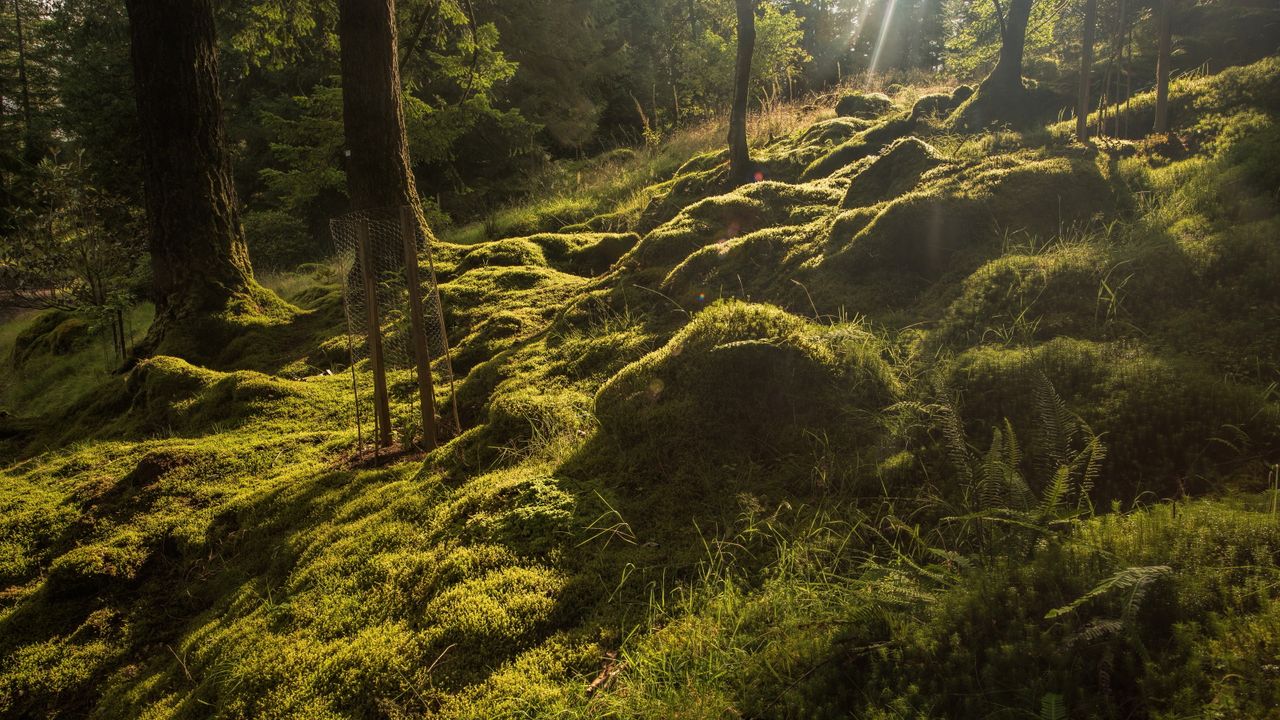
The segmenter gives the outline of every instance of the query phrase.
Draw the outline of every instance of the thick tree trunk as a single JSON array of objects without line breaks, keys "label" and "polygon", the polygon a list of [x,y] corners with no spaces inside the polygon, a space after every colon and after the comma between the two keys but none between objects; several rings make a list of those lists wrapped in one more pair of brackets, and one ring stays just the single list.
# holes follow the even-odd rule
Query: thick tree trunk
[{"label": "thick tree trunk", "polygon": [[1077,137],[1080,142],[1087,142],[1089,137],[1088,121],[1091,105],[1091,74],[1094,57],[1097,0],[1086,0],[1083,22],[1082,43],[1082,49],[1077,116]]},{"label": "thick tree trunk", "polygon": [[[144,179],[157,320],[145,344],[153,351],[173,325],[223,312],[233,298],[245,298],[256,291],[239,215],[224,131],[212,0],[126,0],[142,143]],[[203,330],[191,330],[198,337]]]},{"label": "thick tree trunk", "polygon": [[747,117],[751,70],[756,36],[755,29],[755,0],[736,0],[738,35],[734,96],[729,125],[729,180],[732,185],[743,184],[751,179],[752,171],[747,134]]},{"label": "thick tree trunk", "polygon": [[1010,0],[1007,14],[1002,25],[1002,40],[998,62],[990,75],[982,83],[983,88],[988,92],[1011,98],[1023,92],[1023,61],[1026,33],[1033,0]]},{"label": "thick tree trunk", "polygon": [[1162,0],[1157,22],[1158,48],[1156,98],[1154,132],[1163,133],[1168,132],[1169,88],[1171,53],[1171,31],[1173,7],[1173,0]]},{"label": "thick tree trunk", "polygon": [[411,168],[403,114],[396,32],[394,0],[339,0],[339,28],[344,118],[347,159],[347,185],[353,209],[359,210],[410,205],[421,219],[421,206]]}]

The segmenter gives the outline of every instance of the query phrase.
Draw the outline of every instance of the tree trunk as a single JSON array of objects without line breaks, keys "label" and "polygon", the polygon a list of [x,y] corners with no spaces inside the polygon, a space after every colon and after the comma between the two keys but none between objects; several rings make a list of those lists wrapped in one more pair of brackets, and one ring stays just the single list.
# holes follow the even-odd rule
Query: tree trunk
[{"label": "tree trunk", "polygon": [[734,186],[749,182],[752,175],[751,163],[747,135],[747,115],[751,72],[755,41],[755,0],[736,0],[738,36],[734,97],[729,126],[729,181]]},{"label": "tree trunk", "polygon": [[34,139],[34,133],[32,125],[32,111],[29,84],[26,67],[25,42],[20,0],[13,0],[15,19],[16,43],[18,67],[18,80],[24,125],[24,158],[28,163],[35,164],[38,160]]},{"label": "tree trunk", "polygon": [[340,0],[339,34],[341,46],[341,66],[347,163],[347,184],[353,210],[408,206],[422,219],[421,205],[411,168],[403,113],[396,33],[394,0]]},{"label": "tree trunk", "polygon": [[1077,137],[1080,142],[1087,142],[1089,137],[1088,121],[1091,105],[1091,74],[1094,57],[1097,0],[1086,0],[1085,12],[1083,20],[1082,49],[1077,116]]},{"label": "tree trunk", "polygon": [[[170,329],[200,317],[206,318],[224,312],[231,300],[257,294],[239,215],[224,131],[212,0],[126,0],[142,144],[145,194],[157,318],[145,344],[153,352]],[[201,329],[188,328],[194,340],[216,342]]]},{"label": "tree trunk", "polygon": [[1158,45],[1157,78],[1154,132],[1159,133],[1164,133],[1168,131],[1169,85],[1171,54],[1171,32],[1173,5],[1173,0],[1162,0],[1158,18]]},{"label": "tree trunk", "polygon": [[998,62],[990,75],[981,83],[988,92],[1007,97],[1019,96],[1024,88],[1022,79],[1026,32],[1033,0],[1010,0],[1007,16],[1002,24],[1002,40]]}]

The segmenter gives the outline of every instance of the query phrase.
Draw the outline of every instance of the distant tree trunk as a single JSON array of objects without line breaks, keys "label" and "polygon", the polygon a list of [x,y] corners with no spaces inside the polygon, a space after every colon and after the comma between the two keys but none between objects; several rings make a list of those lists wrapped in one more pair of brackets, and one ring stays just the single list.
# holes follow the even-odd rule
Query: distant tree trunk
[{"label": "distant tree trunk", "polygon": [[1157,78],[1154,132],[1159,133],[1164,133],[1168,131],[1169,91],[1169,85],[1171,54],[1171,32],[1173,5],[1173,0],[1162,0],[1158,18],[1158,45]]},{"label": "distant tree trunk", "polygon": [[[172,327],[225,311],[231,299],[247,297],[261,290],[254,282],[237,206],[237,201],[225,139],[212,0],[126,0],[143,154],[143,170],[157,318],[145,343],[152,352]],[[192,331],[198,340],[217,342],[201,329]]]},{"label": "distant tree trunk", "polygon": [[749,181],[751,176],[751,164],[747,134],[747,117],[752,61],[755,43],[755,10],[756,0],[736,0],[738,36],[734,96],[729,126],[729,181],[735,186]]},{"label": "distant tree trunk", "polygon": [[397,206],[411,206],[421,219],[421,204],[411,168],[403,113],[395,18],[395,0],[339,0],[339,35],[341,46],[341,66],[347,163],[347,185],[353,209],[360,210]]},{"label": "distant tree trunk", "polygon": [[13,0],[15,19],[16,43],[18,67],[18,80],[24,125],[24,159],[28,162],[33,164],[37,161],[32,123],[32,113],[29,83],[26,68],[25,41],[20,0]]},{"label": "distant tree trunk", "polygon": [[1000,22],[1001,38],[1001,47],[997,64],[989,76],[983,81],[982,86],[987,92],[1007,97],[1019,96],[1023,90],[1023,62],[1026,33],[1033,0],[1010,0],[1007,16],[1001,12],[999,0],[995,0],[997,17]]},{"label": "distant tree trunk", "polygon": [[1086,0],[1083,22],[1082,47],[1076,133],[1079,142],[1087,142],[1089,136],[1088,121],[1091,105],[1091,74],[1094,57],[1097,0]]}]

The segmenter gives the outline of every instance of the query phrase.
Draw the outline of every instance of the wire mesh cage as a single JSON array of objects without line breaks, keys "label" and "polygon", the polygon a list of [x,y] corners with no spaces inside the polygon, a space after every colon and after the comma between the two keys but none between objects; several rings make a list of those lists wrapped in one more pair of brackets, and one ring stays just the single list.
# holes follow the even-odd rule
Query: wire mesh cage
[{"label": "wire mesh cage", "polygon": [[408,206],[356,211],[331,220],[330,227],[342,277],[355,414],[361,453],[370,441],[375,450],[398,442],[407,447],[418,437],[427,449],[461,431],[454,396],[448,340],[432,257],[431,237],[416,212]]}]

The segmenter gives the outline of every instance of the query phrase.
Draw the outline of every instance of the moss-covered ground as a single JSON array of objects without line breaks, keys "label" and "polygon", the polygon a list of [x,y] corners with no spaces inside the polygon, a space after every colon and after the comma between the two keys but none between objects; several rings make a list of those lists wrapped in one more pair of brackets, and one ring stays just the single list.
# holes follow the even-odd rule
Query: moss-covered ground
[{"label": "moss-covered ground", "polygon": [[1272,60],[1174,84],[1171,135],[1080,146],[1066,126],[957,133],[946,117],[968,94],[931,88],[800,112],[755,128],[762,181],[726,193],[717,133],[704,130],[662,145],[572,164],[529,203],[447,235],[434,251],[456,374],[462,432],[431,454],[366,470],[349,462],[356,445],[338,277],[321,265],[269,284],[296,311],[249,328],[202,366],[164,355],[112,373],[91,330],[64,316],[19,315],[0,328],[0,716],[75,718],[722,718],[1266,718],[1280,707],[1280,130],[1280,62]]}]

